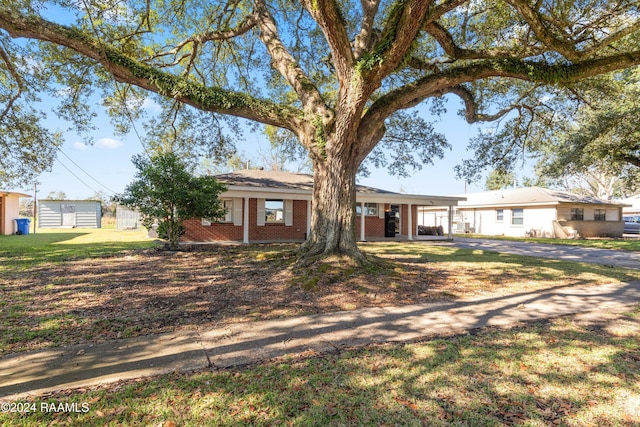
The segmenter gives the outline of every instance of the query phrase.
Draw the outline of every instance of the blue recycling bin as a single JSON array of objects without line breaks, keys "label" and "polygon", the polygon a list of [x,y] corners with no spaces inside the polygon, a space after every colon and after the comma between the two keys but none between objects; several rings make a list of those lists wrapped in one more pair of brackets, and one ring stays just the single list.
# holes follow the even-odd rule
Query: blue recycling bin
[{"label": "blue recycling bin", "polygon": [[17,232],[15,233],[21,235],[25,235],[29,234],[29,231],[30,219],[25,218],[21,218],[19,219],[15,219],[17,227]]}]

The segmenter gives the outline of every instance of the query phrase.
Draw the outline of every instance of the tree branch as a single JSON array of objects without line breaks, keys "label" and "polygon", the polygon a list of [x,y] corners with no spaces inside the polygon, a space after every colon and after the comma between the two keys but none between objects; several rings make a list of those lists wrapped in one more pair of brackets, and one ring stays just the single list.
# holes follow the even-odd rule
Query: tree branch
[{"label": "tree branch", "polygon": [[328,122],[333,120],[333,113],[325,104],[320,93],[313,83],[300,67],[293,57],[287,50],[280,38],[275,21],[274,21],[263,0],[255,0],[256,14],[259,28],[261,29],[260,38],[267,49],[272,59],[272,65],[287,81],[292,87],[298,96],[305,111],[320,116],[323,122]]},{"label": "tree branch", "polygon": [[236,92],[218,87],[209,87],[195,83],[169,73],[160,71],[124,55],[118,50],[94,39],[79,29],[50,22],[38,17],[20,15],[5,9],[0,9],[0,27],[6,30],[13,38],[24,37],[53,43],[73,50],[101,64],[117,81],[134,85],[158,94],[169,97],[202,110],[237,116],[263,123],[294,130],[301,125],[301,112],[295,108],[282,106],[269,101],[256,98],[244,93]]},{"label": "tree branch", "polygon": [[414,107],[429,97],[442,95],[463,84],[486,78],[495,77],[511,78],[526,81],[550,85],[567,84],[594,76],[640,64],[640,50],[632,52],[623,53],[581,62],[574,64],[565,64],[549,65],[544,62],[508,58],[479,61],[473,64],[453,67],[438,74],[432,74],[385,94],[374,103],[363,118],[363,122],[382,123],[389,115],[398,110]]},{"label": "tree branch", "polygon": [[402,63],[422,27],[426,16],[433,2],[421,0],[395,1],[390,7],[389,17],[385,23],[380,39],[368,54],[363,56],[360,60],[359,68],[363,71],[371,73],[368,79],[374,86]]},{"label": "tree branch", "polygon": [[206,43],[205,42],[227,40],[245,34],[257,25],[257,18],[255,14],[251,14],[244,19],[236,28],[225,31],[207,31],[203,33],[190,36],[177,44],[170,50],[163,52],[156,53],[152,58],[158,58],[166,56],[174,56],[176,55],[189,44],[198,45]]},{"label": "tree branch", "polygon": [[17,92],[10,97],[4,110],[0,114],[0,119],[3,119],[8,112],[10,111],[14,104],[21,95],[23,90],[23,84],[22,79],[18,72],[14,66],[8,54],[1,45],[0,48],[0,57],[5,64],[9,73],[15,81],[17,86]]},{"label": "tree branch", "polygon": [[478,112],[478,106],[472,93],[466,88],[460,85],[450,88],[447,93],[455,94],[462,99],[465,105],[465,118],[468,123],[471,124],[479,122],[484,122],[497,120],[503,117],[510,112],[523,106],[515,103],[493,114],[484,114]]},{"label": "tree branch", "polygon": [[[450,58],[457,60],[464,60],[485,59],[498,58],[510,56],[513,57],[513,50],[489,48],[479,51],[480,50],[465,49],[458,46],[455,42],[451,34],[441,25],[437,22],[430,22],[425,24],[424,29],[429,34],[435,39]],[[543,52],[540,50],[534,50],[523,48],[523,52],[519,53],[518,57],[523,58],[536,55]]]},{"label": "tree branch", "polygon": [[359,59],[363,53],[371,48],[374,32],[374,26],[375,18],[379,8],[380,0],[361,0],[361,4],[363,12],[363,17],[359,34],[355,37],[354,44],[354,58]]},{"label": "tree branch", "polygon": [[539,13],[531,7],[529,0],[505,0],[510,4],[518,11],[533,31],[538,39],[545,45],[561,54],[566,58],[572,61],[577,61],[585,56],[576,50],[574,44],[569,41],[569,36],[563,33],[563,38],[557,37],[544,23]]},{"label": "tree branch", "polygon": [[334,65],[339,79],[344,80],[348,79],[354,63],[354,55],[341,12],[337,3],[333,0],[316,1],[302,0],[302,3],[305,8],[321,28],[329,45]]}]

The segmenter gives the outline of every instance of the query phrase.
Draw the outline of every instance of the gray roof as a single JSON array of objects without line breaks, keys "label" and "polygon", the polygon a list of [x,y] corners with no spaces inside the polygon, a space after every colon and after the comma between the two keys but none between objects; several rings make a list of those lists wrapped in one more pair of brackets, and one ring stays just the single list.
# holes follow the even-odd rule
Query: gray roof
[{"label": "gray roof", "polygon": [[[229,194],[241,192],[241,193],[252,192],[264,196],[270,194],[282,194],[293,193],[297,196],[310,200],[313,192],[313,175],[259,170],[242,170],[234,172],[214,176],[217,180],[227,186]],[[366,186],[356,185],[357,198],[361,202],[411,204],[433,206],[456,206],[460,200],[465,200],[465,197],[436,196],[409,194],[403,194]]]},{"label": "gray roof", "polygon": [[585,196],[578,195],[567,192],[548,189],[537,187],[529,187],[525,188],[507,189],[500,190],[465,194],[467,201],[459,203],[461,207],[480,206],[503,206],[507,205],[511,206],[526,205],[556,205],[561,203],[576,204],[593,204],[605,206],[623,206],[622,203]]},{"label": "gray roof", "polygon": [[[254,170],[241,170],[215,176],[216,180],[229,186],[256,187],[266,188],[289,189],[306,190],[311,192],[313,188],[313,176],[308,174],[302,174],[276,171]],[[371,187],[357,185],[355,190],[359,193],[384,194],[396,194],[392,192]]]}]

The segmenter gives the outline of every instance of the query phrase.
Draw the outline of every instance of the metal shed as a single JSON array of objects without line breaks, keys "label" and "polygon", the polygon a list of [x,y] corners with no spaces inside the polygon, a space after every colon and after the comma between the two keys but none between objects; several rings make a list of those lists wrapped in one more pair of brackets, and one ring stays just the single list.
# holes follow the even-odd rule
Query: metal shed
[{"label": "metal shed", "polygon": [[101,202],[93,200],[38,200],[38,228],[101,228],[101,219],[102,215]]}]

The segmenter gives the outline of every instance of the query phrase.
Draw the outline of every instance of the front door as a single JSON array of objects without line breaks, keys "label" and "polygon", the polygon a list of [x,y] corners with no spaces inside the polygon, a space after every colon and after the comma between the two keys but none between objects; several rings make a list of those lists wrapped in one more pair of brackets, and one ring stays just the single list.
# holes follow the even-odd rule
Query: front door
[{"label": "front door", "polygon": [[400,206],[398,205],[390,205],[390,214],[393,219],[395,223],[395,235],[400,235],[401,233],[400,212]]}]

